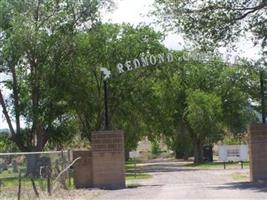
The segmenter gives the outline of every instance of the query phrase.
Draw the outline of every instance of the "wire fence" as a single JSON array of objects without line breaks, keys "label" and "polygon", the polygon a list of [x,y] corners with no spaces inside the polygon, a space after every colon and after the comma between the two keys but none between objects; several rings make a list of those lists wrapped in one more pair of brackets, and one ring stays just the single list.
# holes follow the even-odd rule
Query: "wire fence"
[{"label": "wire fence", "polygon": [[61,195],[56,193],[63,190],[67,190],[73,188],[71,161],[72,160],[70,151],[51,151],[47,152],[29,152],[7,153],[0,153],[0,199],[34,199],[44,197],[42,198],[47,199],[53,195]]}]

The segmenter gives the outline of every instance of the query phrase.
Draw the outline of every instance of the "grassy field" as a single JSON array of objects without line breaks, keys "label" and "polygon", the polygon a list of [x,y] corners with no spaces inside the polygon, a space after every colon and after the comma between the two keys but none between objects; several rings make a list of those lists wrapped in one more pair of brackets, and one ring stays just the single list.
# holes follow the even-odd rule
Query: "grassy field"
[{"label": "grassy field", "polygon": [[[224,169],[224,163],[220,162],[212,162],[214,163],[210,163],[192,164],[188,164],[185,166],[192,168],[202,170],[219,170]],[[242,171],[242,170],[239,172],[234,172],[227,175],[229,176],[235,181],[241,182],[245,182],[249,181],[249,174],[247,170]],[[229,169],[242,169],[241,167],[241,163],[239,162],[228,162],[230,163],[225,163],[226,170]],[[248,162],[244,162],[243,165],[243,169],[249,169],[249,164]]]},{"label": "grassy field", "polygon": [[[0,192],[1,190],[10,189],[17,189],[18,185],[18,178],[19,174],[17,173],[12,172],[12,169],[8,169],[0,173]],[[152,177],[153,176],[148,174],[142,173],[140,173],[140,169],[137,164],[137,166],[135,170],[135,165],[133,161],[128,161],[130,162],[126,162],[125,167],[126,176],[126,180],[143,179],[147,179]],[[32,184],[30,178],[25,177],[24,178],[22,174],[22,185],[25,188],[31,188]],[[37,187],[38,185],[41,189],[45,189],[46,184],[46,180],[40,178],[36,179],[35,177],[34,182],[35,180]],[[71,183],[71,185],[69,185],[69,189],[74,189],[73,180],[72,178]],[[24,173],[25,175],[25,168],[20,169],[23,175]]]},{"label": "grassy field", "polygon": [[125,165],[126,176],[126,180],[141,179],[145,179],[152,178],[152,175],[143,173],[140,172],[140,167],[138,165],[138,161],[136,164],[136,169],[135,167],[135,163],[132,161],[127,161]]},{"label": "grassy field", "polygon": [[249,174],[247,173],[241,173],[235,172],[237,173],[232,173],[230,176],[234,179],[232,180],[238,181],[242,181],[240,182],[245,181],[249,181]]},{"label": "grassy field", "polygon": [[[212,162],[214,163],[209,163],[193,164],[188,164],[185,166],[189,167],[192,167],[198,169],[224,169],[224,163],[220,162]],[[225,163],[225,165],[226,169],[240,169],[241,167],[241,163],[239,162],[228,162],[230,163]],[[243,164],[243,168],[246,169],[250,168],[249,167],[249,163],[248,162],[244,162]]]}]

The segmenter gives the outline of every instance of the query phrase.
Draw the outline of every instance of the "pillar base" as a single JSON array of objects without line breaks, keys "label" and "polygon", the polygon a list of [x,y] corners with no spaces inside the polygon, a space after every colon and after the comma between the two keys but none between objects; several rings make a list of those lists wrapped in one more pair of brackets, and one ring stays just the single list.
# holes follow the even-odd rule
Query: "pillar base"
[{"label": "pillar base", "polygon": [[125,163],[124,146],[124,136],[123,132],[118,130],[112,131],[98,131],[92,133],[92,157],[93,163],[92,161],[93,175],[93,183],[94,187],[108,189],[120,189],[125,188],[125,172],[124,167]]}]

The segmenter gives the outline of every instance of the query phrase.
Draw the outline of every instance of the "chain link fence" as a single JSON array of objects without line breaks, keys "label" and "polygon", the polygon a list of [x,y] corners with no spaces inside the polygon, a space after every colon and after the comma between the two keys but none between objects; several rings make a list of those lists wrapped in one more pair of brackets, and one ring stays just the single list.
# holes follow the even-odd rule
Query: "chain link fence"
[{"label": "chain link fence", "polygon": [[32,199],[41,198],[48,199],[52,196],[60,196],[60,191],[67,190],[73,188],[72,178],[71,159],[71,151],[51,151],[49,152],[31,152],[27,153],[23,152],[19,153],[0,153],[0,199]]}]

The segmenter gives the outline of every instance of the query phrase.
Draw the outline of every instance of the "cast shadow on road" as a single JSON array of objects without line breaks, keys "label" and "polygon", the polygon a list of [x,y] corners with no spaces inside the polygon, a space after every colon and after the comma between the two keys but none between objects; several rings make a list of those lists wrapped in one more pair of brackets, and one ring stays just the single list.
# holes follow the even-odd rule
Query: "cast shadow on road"
[{"label": "cast shadow on road", "polygon": [[174,163],[155,163],[157,164],[152,164],[138,167],[137,171],[144,173],[163,172],[174,172],[191,171],[199,171],[196,169],[181,167],[182,166]]},{"label": "cast shadow on road", "polygon": [[237,190],[235,189],[244,190],[249,190],[259,192],[267,192],[267,183],[260,183],[244,182],[235,182],[233,183],[227,183],[221,186],[213,187],[214,188],[218,190],[224,189],[228,189]]}]

